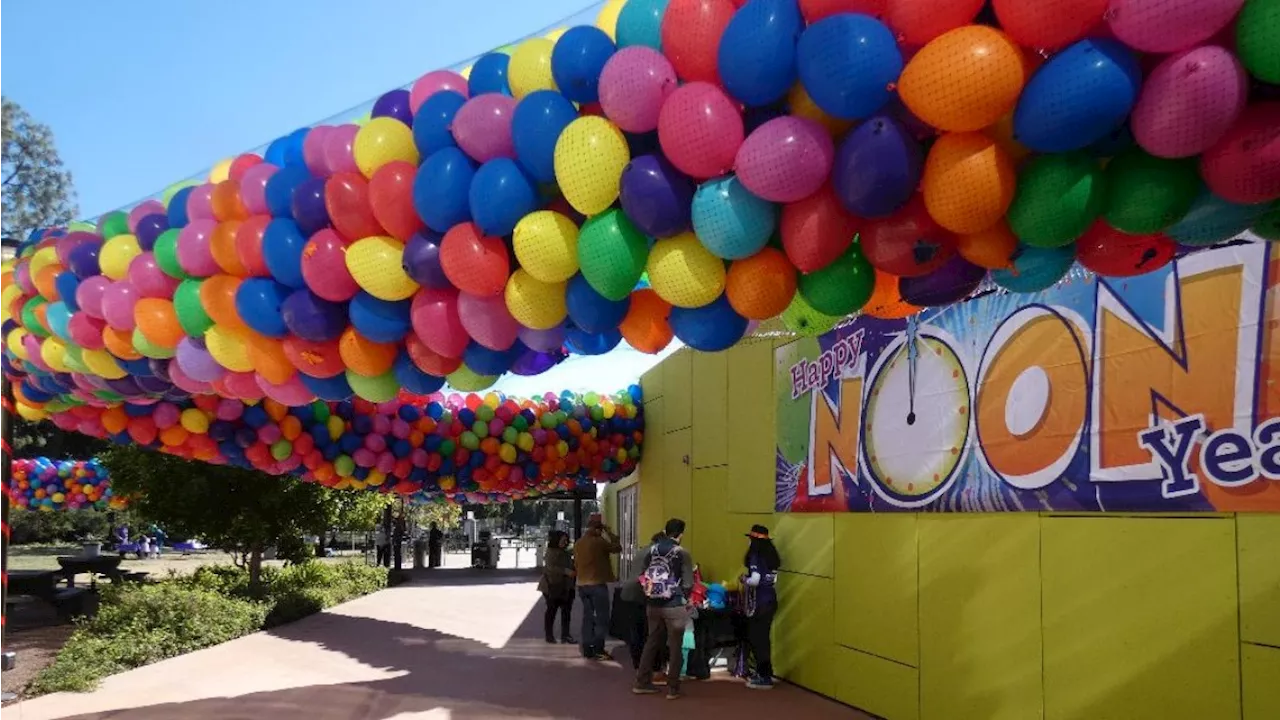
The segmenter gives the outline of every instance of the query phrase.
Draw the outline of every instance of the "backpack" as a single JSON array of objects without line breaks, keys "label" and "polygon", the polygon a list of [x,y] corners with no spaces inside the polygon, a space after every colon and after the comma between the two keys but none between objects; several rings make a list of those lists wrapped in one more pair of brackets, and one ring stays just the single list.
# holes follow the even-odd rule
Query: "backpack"
[{"label": "backpack", "polygon": [[640,584],[646,598],[656,600],[669,600],[676,596],[680,589],[679,577],[675,571],[675,563],[678,559],[680,550],[679,545],[673,545],[669,551],[663,554],[658,553],[658,546],[656,545],[651,549],[649,564],[639,578]]}]

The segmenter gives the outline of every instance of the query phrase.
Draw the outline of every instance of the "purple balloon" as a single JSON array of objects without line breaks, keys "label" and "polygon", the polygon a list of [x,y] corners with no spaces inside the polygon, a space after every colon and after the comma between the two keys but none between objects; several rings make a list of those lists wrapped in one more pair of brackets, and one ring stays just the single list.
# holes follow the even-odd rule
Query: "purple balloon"
[{"label": "purple balloon", "polygon": [[440,260],[440,246],[442,235],[429,231],[419,231],[410,238],[403,252],[403,269],[412,279],[424,287],[432,289],[448,289],[452,287],[442,268]]},{"label": "purple balloon", "polygon": [[166,359],[149,359],[148,364],[152,372],[155,377],[170,383],[169,366],[171,361]]},{"label": "purple balloon", "polygon": [[172,384],[168,381],[158,377],[136,376],[134,379],[138,387],[144,392],[157,395],[162,394],[171,388]]},{"label": "purple balloon", "polygon": [[530,349],[525,349],[513,364],[510,371],[514,374],[524,376],[535,376],[547,371],[563,360],[565,356],[560,352],[541,352]]},{"label": "purple balloon", "polygon": [[121,395],[128,396],[142,394],[143,392],[139,385],[133,377],[127,376],[126,377],[115,379],[110,379],[106,380],[108,389]]},{"label": "purple balloon", "polygon": [[903,300],[910,304],[922,307],[933,307],[949,305],[965,298],[975,291],[986,275],[986,269],[969,262],[956,254],[947,262],[929,274],[917,277],[904,277],[900,279],[899,291]]},{"label": "purple balloon", "polygon": [[68,266],[75,275],[82,280],[100,274],[99,255],[100,243],[86,242],[72,249],[68,257]]},{"label": "purple balloon", "polygon": [[390,117],[400,121],[411,128],[413,121],[413,110],[411,106],[409,90],[397,89],[387,92],[378,98],[373,107],[370,117]]},{"label": "purple balloon", "polygon": [[183,338],[177,345],[175,359],[179,367],[190,379],[202,382],[211,382],[221,377],[226,372],[206,349],[196,346],[190,342],[190,338]]},{"label": "purple balloon", "polygon": [[621,175],[620,198],[621,205],[628,218],[645,234],[658,238],[670,237],[691,228],[691,204],[695,188],[692,180],[678,171],[662,157],[655,155],[644,155],[635,158],[625,167]]},{"label": "purple balloon", "polygon": [[169,229],[169,222],[166,214],[154,213],[145,216],[139,220],[135,234],[142,250],[147,251],[153,250],[157,238],[165,231]]},{"label": "purple balloon", "polygon": [[281,306],[281,312],[284,323],[292,333],[305,340],[320,342],[337,339],[347,327],[348,318],[345,304],[328,301],[317,296],[308,289],[298,289],[287,297]]},{"label": "purple balloon", "polygon": [[330,219],[325,202],[325,189],[326,177],[312,177],[299,184],[294,191],[291,203],[291,212],[301,232],[308,238],[316,232],[330,226]]},{"label": "purple balloon", "polygon": [[518,331],[518,339],[530,349],[541,352],[552,352],[560,349],[564,343],[564,324],[545,330],[535,330],[521,326]]},{"label": "purple balloon", "polygon": [[890,215],[906,204],[919,185],[924,155],[919,144],[899,120],[884,114],[872,117],[850,132],[840,145],[832,172],[836,195],[847,210],[862,217],[881,217]]}]

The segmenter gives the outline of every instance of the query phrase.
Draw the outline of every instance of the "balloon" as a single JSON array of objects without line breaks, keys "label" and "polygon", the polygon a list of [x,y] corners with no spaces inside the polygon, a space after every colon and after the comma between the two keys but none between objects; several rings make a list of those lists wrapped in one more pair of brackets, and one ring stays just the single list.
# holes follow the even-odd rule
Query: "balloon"
[{"label": "balloon", "polygon": [[514,251],[520,266],[540,281],[549,283],[564,282],[578,271],[577,251],[579,230],[572,220],[559,213],[544,210],[526,214],[515,227],[513,239]]},{"label": "balloon", "polygon": [[446,379],[447,383],[451,388],[464,392],[471,392],[485,389],[492,386],[497,380],[497,376],[487,375],[482,375],[463,364],[456,370],[448,375]]},{"label": "balloon", "polygon": [[358,173],[359,169],[354,159],[353,145],[360,128],[354,124],[345,124],[332,129],[324,140],[324,152],[325,162],[332,174],[343,173]]},{"label": "balloon", "polygon": [[424,372],[415,365],[407,353],[401,353],[397,358],[393,370],[396,382],[402,387],[410,392],[421,395],[426,395],[440,390],[444,384],[444,379]]},{"label": "balloon", "polygon": [[588,333],[600,333],[616,329],[629,310],[629,295],[617,301],[607,298],[595,291],[581,274],[572,277],[567,284],[565,297],[567,310],[570,318],[577,327]]},{"label": "balloon", "polygon": [[[264,214],[268,212],[266,197],[266,188],[269,181],[279,168],[269,163],[259,163],[247,169],[239,182],[240,186],[241,198],[247,212],[251,214]],[[185,218],[182,222],[175,222],[173,215],[173,207],[171,203],[169,221],[171,227],[180,227],[186,224]],[[176,202],[179,196],[175,196]]]},{"label": "balloon", "polygon": [[443,377],[456,370],[461,363],[461,358],[443,356],[429,349],[415,333],[405,337],[405,350],[417,368],[430,375]]},{"label": "balloon", "polygon": [[457,73],[449,70],[436,70],[425,74],[415,81],[410,91],[410,107],[416,113],[427,99],[441,92],[450,91],[460,94],[465,97],[468,95],[468,82]]},{"label": "balloon", "polygon": [[360,288],[347,267],[345,258],[347,247],[335,231],[327,229],[315,234],[304,247],[301,256],[301,272],[307,287],[319,297],[334,302],[341,302],[350,299]]},{"label": "balloon", "polygon": [[506,284],[504,298],[511,314],[522,326],[535,330],[548,330],[557,326],[564,320],[567,310],[565,303],[565,283],[545,283],[538,280],[521,268],[512,273]]},{"label": "balloon", "polygon": [[306,237],[296,223],[288,219],[278,218],[270,222],[264,230],[262,247],[263,259],[265,266],[276,281],[290,288],[304,288],[306,284],[302,269],[302,260],[307,242]]},{"label": "balloon", "polygon": [[[485,93],[498,93],[510,95],[511,92],[507,78],[510,56],[503,52],[491,52],[479,58],[473,66],[468,81],[471,90],[477,95]],[[415,118],[415,131],[417,121]]]},{"label": "balloon", "polygon": [[899,94],[907,108],[921,120],[944,131],[955,132],[977,131],[992,124],[1014,109],[1026,80],[1023,56],[1020,49],[1004,34],[995,29],[983,26],[965,26],[948,31],[930,42],[905,65],[899,84]]},{"label": "balloon", "polygon": [[957,252],[971,263],[989,269],[1009,268],[1013,266],[1013,256],[1018,248],[1018,241],[1009,228],[1006,222],[1002,221],[982,231],[957,237]]},{"label": "balloon", "polygon": [[139,220],[136,234],[141,248],[148,251],[153,249],[156,240],[165,230],[169,229],[170,224],[166,215],[160,211],[143,217]]},{"label": "balloon", "polygon": [[1067,272],[1073,264],[1075,256],[1075,247],[1070,245],[1047,248],[1021,246],[1014,262],[1014,268],[992,270],[991,275],[992,280],[1001,287],[1012,292],[1025,293],[1039,292],[1055,285]]},{"label": "balloon", "polygon": [[670,0],[662,17],[660,32],[662,51],[671,62],[681,79],[688,83],[698,82],[718,83],[717,62],[717,52],[721,39],[735,12],[735,6],[728,0]]},{"label": "balloon", "polygon": [[137,291],[132,284],[126,280],[121,280],[109,284],[101,293],[101,310],[102,316],[111,327],[120,330],[131,330],[135,327],[134,310],[140,297]]},{"label": "balloon", "polygon": [[606,119],[597,117],[584,117],[575,120],[566,127],[555,146],[554,163],[556,180],[567,201],[578,211],[587,215],[594,215],[607,209],[619,195],[621,173],[630,159],[630,153],[621,131]]},{"label": "balloon", "polygon": [[293,197],[298,187],[311,178],[304,166],[287,166],[273,174],[267,182],[265,190],[266,208],[272,216],[279,218],[291,218],[293,210]]},{"label": "balloon", "polygon": [[879,21],[863,15],[837,14],[812,24],[801,34],[797,49],[797,64],[799,77],[807,93],[822,110],[836,118],[861,119],[875,114],[891,97],[891,83],[896,83],[903,68],[902,57],[892,33]]},{"label": "balloon", "polygon": [[670,316],[670,325],[676,337],[692,348],[705,352],[718,352],[733,346],[746,332],[748,320],[736,313],[725,296],[721,295],[712,302],[694,309],[678,307],[672,308]]},{"label": "balloon", "polygon": [[1243,111],[1247,100],[1248,82],[1244,69],[1228,49],[1210,44],[1168,57],[1151,72],[1133,109],[1130,122],[1136,142],[1153,155],[1169,158],[1189,157],[1204,152],[1222,137]]},{"label": "balloon", "polygon": [[[301,339],[313,342],[324,342],[338,339],[347,326],[347,307],[339,303],[328,301],[305,289],[290,292],[281,304],[279,312],[281,320],[289,332]],[[356,304],[353,299],[352,312],[355,313]]]},{"label": "balloon", "polygon": [[511,97],[495,93],[489,93],[471,98],[457,112],[452,124],[452,133],[459,147],[470,157],[480,163],[500,157],[515,158],[515,152],[512,136],[513,115],[516,108],[516,100]]},{"label": "balloon", "polygon": [[463,327],[469,336],[482,346],[497,351],[507,351],[515,343],[519,326],[507,308],[504,297],[500,295],[480,297],[463,292],[458,297],[458,315]]},{"label": "balloon", "polygon": [[588,219],[582,226],[578,240],[578,261],[582,274],[595,290],[608,299],[619,300],[625,298],[636,285],[642,275],[648,255],[648,242],[620,210],[612,209]]},{"label": "balloon", "polygon": [[1200,179],[1194,162],[1190,159],[1172,160],[1155,157],[1135,147],[1123,152],[1108,163],[1105,170],[1106,209],[1104,216],[1109,225],[1123,232],[1140,235],[1161,231],[1183,218],[1200,191]]},{"label": "balloon", "polygon": [[[191,193],[187,196],[186,209],[189,220],[213,219],[211,204],[213,188],[212,183],[205,183],[194,187]],[[112,226],[112,233],[107,232],[108,224],[100,228],[101,233],[107,240],[126,229],[123,223],[117,226]],[[113,216],[109,213],[104,219]]]},{"label": "balloon", "polygon": [[369,203],[373,214],[378,223],[384,227],[390,235],[402,241],[406,241],[423,226],[414,208],[413,201],[413,188],[418,168],[408,162],[394,161],[383,166],[375,172],[368,185]]},{"label": "balloon", "polygon": [[635,349],[645,353],[652,354],[659,352],[668,346],[674,336],[668,320],[672,309],[671,305],[659,297],[654,290],[647,288],[633,291],[626,315],[619,325],[619,329],[624,339]]},{"label": "balloon", "polygon": [[399,387],[395,373],[390,370],[370,377],[347,369],[346,379],[356,396],[372,402],[384,402],[394,399],[398,393]]},{"label": "balloon", "polygon": [[619,331],[615,330],[598,333],[588,333],[578,328],[570,326],[566,331],[565,348],[571,353],[590,356],[607,354],[621,342],[621,335]]},{"label": "balloon", "polygon": [[411,308],[411,321],[418,339],[432,352],[445,357],[456,358],[461,356],[469,340],[467,333],[459,318],[458,309],[458,292],[454,290],[434,290],[425,288],[415,295]]},{"label": "balloon", "polygon": [[291,213],[304,235],[309,236],[331,224],[325,201],[326,178],[320,177],[311,177],[298,184],[294,190],[291,201]]},{"label": "balloon", "polygon": [[602,70],[599,82],[599,102],[604,114],[622,130],[633,133],[650,132],[658,127],[660,111],[668,97],[678,86],[675,69],[663,54],[647,47],[623,48],[611,57]]},{"label": "balloon", "polygon": [[172,302],[166,299],[156,298],[140,298],[135,306],[134,313],[136,326],[148,342],[160,348],[174,349],[185,336],[183,329],[179,323]]},{"label": "balloon", "polygon": [[1162,234],[1133,235],[1117,230],[1100,219],[1076,242],[1076,256],[1081,265],[1099,275],[1111,277],[1127,277],[1155,271],[1172,261],[1177,250],[1177,244]]},{"label": "balloon", "polygon": [[238,220],[229,220],[218,223],[214,228],[209,239],[209,245],[210,253],[221,272],[241,276],[245,276],[249,274],[241,261],[237,252],[236,241],[236,236],[242,221]]},{"label": "balloon", "polygon": [[986,276],[986,268],[970,263],[959,255],[954,255],[942,265],[926,275],[900,279],[899,291],[903,300],[911,305],[923,307],[938,307],[958,302],[971,295]]},{"label": "balloon", "polygon": [[805,26],[794,0],[756,0],[747,4],[734,14],[720,38],[717,57],[717,68],[722,84],[731,96],[750,106],[766,105],[782,99],[796,80],[796,40]]},{"label": "balloon", "polygon": [[744,131],[741,115],[733,103],[719,88],[705,82],[692,82],[674,91],[666,100],[659,115],[658,132],[662,150],[673,165],[686,174],[698,179],[705,179],[723,174],[733,167],[735,156],[744,139]]},{"label": "balloon", "polygon": [[942,265],[955,253],[955,236],[940,227],[928,213],[922,198],[918,194],[898,212],[888,217],[870,221],[860,234],[859,249],[867,260],[878,270],[902,277],[914,277],[928,274]]},{"label": "balloon", "polygon": [[[783,250],[791,265],[803,272],[813,272],[825,267],[846,251],[857,232],[857,219],[847,212],[836,197],[831,186],[827,185],[823,189],[804,199],[788,204],[783,208],[779,225]],[[754,319],[762,319],[746,313],[742,313]]]},{"label": "balloon", "polygon": [[738,149],[735,160],[735,169],[740,180],[754,194],[772,202],[794,202],[814,194],[826,181],[834,162],[834,146],[829,135],[822,126],[811,120],[789,116],[785,116],[768,121],[753,131]]},{"label": "balloon", "polygon": [[689,229],[691,222],[691,205],[694,194],[694,185],[690,179],[673,168],[661,155],[643,155],[635,158],[623,169],[620,186],[620,200],[622,209],[639,230],[647,235],[659,238],[669,237]]},{"label": "balloon", "polygon": [[442,91],[431,96],[422,103],[414,117],[413,132],[415,144],[420,154],[424,158],[443,148],[457,146],[450,128],[459,110],[467,101],[464,95],[451,91]]},{"label": "balloon", "polygon": [[1013,163],[995,142],[982,133],[946,133],[935,142],[928,155],[922,178],[922,194],[927,209],[936,222],[947,230],[962,234],[980,232],[1002,220],[1013,198],[1017,180]]},{"label": "balloon", "polygon": [[923,154],[919,145],[900,121],[887,115],[879,115],[869,119],[850,132],[842,142],[832,172],[835,193],[844,207],[853,214],[865,217],[883,217],[893,213],[905,205],[919,185],[923,163]]},{"label": "balloon", "polygon": [[404,123],[390,117],[376,117],[357,131],[353,145],[353,157],[358,168],[365,178],[371,178],[377,169],[392,161],[402,161],[417,165],[420,158],[411,129]]},{"label": "balloon", "polygon": [[724,291],[725,271],[723,261],[710,253],[693,233],[687,232],[656,243],[648,257],[647,271],[653,288],[664,301],[679,307],[698,307],[710,303]]},{"label": "balloon", "polygon": [[1226,134],[1202,156],[1200,166],[1201,175],[1211,191],[1228,201],[1243,204],[1265,203],[1280,198],[1280,132],[1280,102],[1270,101],[1250,105]]},{"label": "balloon", "polygon": [[323,125],[319,125],[312,128],[304,140],[303,147],[303,154],[304,164],[309,172],[316,176],[323,177],[331,174],[324,153],[325,145],[332,127]]},{"label": "balloon", "polygon": [[661,31],[662,19],[670,0],[626,0],[617,18],[616,27],[616,40],[619,48],[626,48],[632,46],[642,46],[661,51]]},{"label": "balloon", "polygon": [[1234,18],[1245,0],[1111,0],[1106,16],[1111,32],[1128,46],[1140,51],[1156,53],[1169,53],[1184,50],[1204,42],[1218,33]]},{"label": "balloon", "polygon": [[707,181],[699,188],[692,200],[692,226],[699,240],[714,256],[726,259],[740,259],[756,254],[768,241],[777,223],[777,210],[775,206],[751,193],[736,175]]},{"label": "balloon", "polygon": [[224,180],[215,185],[210,198],[211,209],[214,219],[221,221],[234,220],[242,220],[249,214],[241,201],[238,182],[230,180]]},{"label": "balloon", "polygon": [[1104,174],[1094,159],[1081,152],[1056,155],[1045,155],[1032,158],[1023,168],[1015,197],[1008,211],[1008,222],[1011,229],[1022,242],[1035,247],[1055,247],[1068,244],[1080,236],[1103,210],[1106,198]]},{"label": "balloon", "polygon": [[1015,140],[1033,150],[1047,153],[1065,152],[1084,148],[1120,127],[1136,104],[1141,81],[1141,71],[1133,52],[1114,40],[1094,38],[1077,42],[1051,58],[1031,77],[1020,97],[1014,115]]},{"label": "balloon", "polygon": [[128,280],[137,290],[140,297],[161,298],[171,298],[178,284],[177,280],[165,274],[158,266],[153,253],[145,252],[135,257],[131,262],[127,276]]},{"label": "balloon", "polygon": [[105,241],[100,249],[98,260],[102,275],[114,280],[119,280],[124,278],[133,259],[142,252],[135,236],[128,234],[119,234]]},{"label": "balloon", "polygon": [[186,334],[192,337],[198,337],[204,334],[214,323],[202,306],[200,296],[200,288],[203,281],[192,279],[180,281],[173,294],[173,302],[177,320]]},{"label": "balloon", "polygon": [[383,236],[372,236],[357,241],[347,248],[345,260],[347,268],[355,282],[365,291],[377,298],[390,301],[407,299],[417,291],[419,287],[403,270],[403,244],[394,238]]},{"label": "balloon", "polygon": [[342,333],[339,342],[339,353],[347,368],[347,380],[351,383],[353,373],[368,377],[376,377],[392,369],[396,355],[396,345],[391,343],[377,343],[361,335],[351,327]]},{"label": "balloon", "polygon": [[441,243],[439,253],[441,267],[451,284],[461,290],[479,296],[501,295],[510,271],[510,259],[505,245],[500,238],[485,235],[474,223],[463,223],[455,226],[445,234]]},{"label": "balloon", "polygon": [[389,117],[411,127],[413,123],[414,111],[410,105],[410,91],[402,89],[395,89],[381,95],[375,102],[371,112],[372,118]]},{"label": "balloon", "polygon": [[863,315],[881,319],[903,319],[920,312],[921,308],[912,305],[904,300],[900,291],[900,279],[887,273],[877,272],[875,284],[872,295],[862,310]]},{"label": "balloon", "polygon": [[241,320],[253,330],[269,337],[282,337],[289,331],[283,319],[281,307],[290,292],[287,286],[269,279],[261,278],[250,278],[241,283],[235,297],[235,309]]},{"label": "balloon", "polygon": [[555,181],[554,159],[557,142],[566,127],[578,117],[577,109],[563,96],[551,90],[530,93],[517,104],[512,115],[511,128],[514,152],[524,170],[537,182],[546,183]]},{"label": "balloon", "polygon": [[555,44],[552,40],[544,38],[530,38],[521,43],[511,55],[508,66],[508,82],[513,95],[517,100],[537,90],[556,90],[557,88],[552,72],[552,54]]},{"label": "balloon", "polygon": [[950,30],[972,22],[982,8],[984,0],[887,0],[884,17],[885,22],[901,37],[904,44],[920,46]]},{"label": "balloon", "polygon": [[294,367],[305,375],[318,378],[329,378],[341,374],[345,368],[339,350],[339,344],[336,339],[322,342],[310,341],[291,335],[282,342],[282,350]]},{"label": "balloon", "polygon": [[875,282],[875,271],[855,246],[821,270],[801,275],[798,280],[798,290],[810,306],[824,314],[842,316],[854,312],[863,306],[871,296]]},{"label": "balloon", "polygon": [[1232,203],[1214,194],[1205,187],[1182,219],[1166,230],[1165,234],[1180,244],[1194,246],[1206,246],[1232,239],[1250,227],[1266,211],[1267,205],[1245,205]]},{"label": "balloon", "polygon": [[796,270],[781,251],[767,247],[751,257],[734,261],[730,266],[726,276],[725,294],[733,309],[740,315],[752,320],[766,320],[783,312],[790,303],[797,289],[797,277]]},{"label": "balloon", "polygon": [[1019,44],[1031,48],[1056,51],[1082,38],[1101,22],[1110,0],[1080,0],[1072,2],[1060,2],[1056,0],[993,0],[992,4],[1001,29]]},{"label": "balloon", "polygon": [[587,26],[578,26],[570,29],[556,41],[551,57],[551,69],[555,85],[564,97],[576,103],[588,103],[597,101],[597,89],[600,75],[606,63],[616,51],[616,46],[610,36],[598,28]]},{"label": "balloon", "polygon": [[416,212],[429,229],[444,233],[455,225],[470,221],[469,192],[477,167],[459,148],[447,147],[429,156],[419,169],[413,188],[413,201]]},{"label": "balloon", "polygon": [[99,261],[100,245],[95,243],[86,243],[76,247],[69,253],[66,265],[78,277],[83,281],[93,276],[100,274],[100,265]]},{"label": "balloon", "polygon": [[1266,0],[1251,0],[1246,2],[1236,21],[1235,45],[1241,61],[1253,76],[1266,83],[1280,84],[1280,6]]}]

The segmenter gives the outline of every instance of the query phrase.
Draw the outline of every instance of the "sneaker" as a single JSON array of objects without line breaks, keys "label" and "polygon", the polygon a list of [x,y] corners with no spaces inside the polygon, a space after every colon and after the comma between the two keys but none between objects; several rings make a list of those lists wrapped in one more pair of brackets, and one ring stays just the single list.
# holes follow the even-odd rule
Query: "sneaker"
[{"label": "sneaker", "polygon": [[602,662],[611,662],[615,659],[610,654],[603,652],[598,652],[589,657],[591,659]]},{"label": "sneaker", "polygon": [[[575,645],[579,642],[571,636],[567,635],[561,638],[560,642],[563,644]],[[549,638],[548,641],[553,642],[555,641]]]},{"label": "sneaker", "polygon": [[666,673],[655,673],[653,679],[653,684],[656,685],[664,685],[664,686],[668,684],[668,678]]},{"label": "sneaker", "polygon": [[757,677],[753,677],[747,682],[746,686],[748,689],[765,690],[773,689],[774,684],[772,678]]},{"label": "sneaker", "polygon": [[550,644],[557,644],[557,642],[555,638],[551,636],[547,636],[544,641]]},{"label": "sneaker", "polygon": [[659,689],[651,683],[643,685],[636,685],[632,687],[632,693],[638,695],[649,695],[658,693]]},{"label": "sneaker", "polygon": [[678,688],[672,687],[668,687],[666,696],[666,700],[676,700],[680,698],[681,694]]}]

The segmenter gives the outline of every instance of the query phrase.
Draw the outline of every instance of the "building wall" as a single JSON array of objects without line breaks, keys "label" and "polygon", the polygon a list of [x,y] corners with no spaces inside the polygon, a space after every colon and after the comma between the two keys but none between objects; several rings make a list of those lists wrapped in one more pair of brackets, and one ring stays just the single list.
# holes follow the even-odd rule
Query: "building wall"
[{"label": "building wall", "polygon": [[988,514],[774,514],[773,344],[756,338],[721,354],[678,352],[643,376],[647,442],[638,474],[626,483],[639,483],[640,537],[658,530],[668,516],[684,517],[689,523],[685,541],[709,581],[737,576],[746,544],[743,534],[756,522],[769,526],[785,562],[779,588],[783,601],[774,629],[776,670],[789,681],[891,720],[1014,720],[1267,719],[1280,718],[1280,515],[1214,514],[1178,516],[1030,513]]}]

